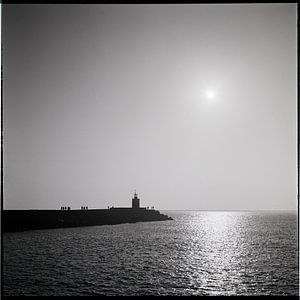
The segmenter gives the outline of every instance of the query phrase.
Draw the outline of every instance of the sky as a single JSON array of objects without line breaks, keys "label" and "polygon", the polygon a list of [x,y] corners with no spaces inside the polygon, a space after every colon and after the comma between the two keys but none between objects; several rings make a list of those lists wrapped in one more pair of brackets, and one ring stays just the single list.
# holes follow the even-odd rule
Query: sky
[{"label": "sky", "polygon": [[297,127],[296,123],[297,113],[297,4],[222,4],[110,5],[98,4],[49,5],[12,4],[2,5],[3,123],[3,209],[58,209],[62,206],[98,208],[130,206],[135,188],[143,206],[152,206],[160,210],[297,210],[297,204]]}]

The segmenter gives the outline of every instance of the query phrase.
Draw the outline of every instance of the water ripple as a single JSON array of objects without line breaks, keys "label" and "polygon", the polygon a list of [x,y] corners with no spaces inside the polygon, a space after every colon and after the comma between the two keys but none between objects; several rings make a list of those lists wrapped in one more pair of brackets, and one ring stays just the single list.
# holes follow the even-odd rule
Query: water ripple
[{"label": "water ripple", "polygon": [[297,238],[297,215],[292,213],[211,212],[167,212],[175,221],[137,223],[108,226],[100,226],[43,230],[3,234],[3,279],[4,295],[39,295],[43,296],[64,295],[274,295],[298,295]]}]

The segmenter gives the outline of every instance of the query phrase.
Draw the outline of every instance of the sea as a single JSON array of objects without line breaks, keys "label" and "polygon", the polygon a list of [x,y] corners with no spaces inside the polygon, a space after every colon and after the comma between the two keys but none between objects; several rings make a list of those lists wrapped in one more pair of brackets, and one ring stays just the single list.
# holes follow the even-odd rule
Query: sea
[{"label": "sea", "polygon": [[286,295],[299,296],[298,225],[297,212],[268,211],[261,212],[171,211],[160,211],[170,216],[175,220],[111,225],[26,231],[2,234],[2,260],[3,266],[2,287],[4,296],[78,296],[125,295]]}]

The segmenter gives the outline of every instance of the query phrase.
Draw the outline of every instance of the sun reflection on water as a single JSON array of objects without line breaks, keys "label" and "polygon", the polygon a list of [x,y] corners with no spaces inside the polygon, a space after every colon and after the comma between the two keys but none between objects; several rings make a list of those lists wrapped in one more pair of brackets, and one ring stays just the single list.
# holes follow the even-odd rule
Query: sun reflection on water
[{"label": "sun reflection on water", "polygon": [[[195,265],[195,260],[199,262],[197,270],[192,277],[195,285],[205,286],[209,287],[215,285],[216,280],[222,286],[224,286],[227,294],[235,294],[237,286],[241,290],[245,289],[242,278],[242,275],[235,266],[243,264],[243,253],[240,253],[241,249],[241,241],[239,229],[239,222],[237,216],[231,212],[207,212],[197,216],[199,220],[195,219],[190,225],[194,235],[190,235],[195,237],[195,230],[198,231],[197,238],[198,239],[193,242],[198,243],[198,247],[194,247],[192,252],[189,253],[189,265]],[[203,269],[202,265],[206,265]]]}]

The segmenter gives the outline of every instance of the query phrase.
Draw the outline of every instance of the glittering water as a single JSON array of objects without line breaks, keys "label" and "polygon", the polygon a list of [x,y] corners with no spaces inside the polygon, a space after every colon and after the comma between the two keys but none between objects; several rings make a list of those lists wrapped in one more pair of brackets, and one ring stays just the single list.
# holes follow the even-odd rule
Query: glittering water
[{"label": "glittering water", "polygon": [[154,222],[31,231],[16,233],[3,233],[3,295],[9,295],[270,295],[299,295],[297,234],[297,214],[289,212],[210,212],[188,211],[164,211],[168,215],[174,217],[173,221]]}]

